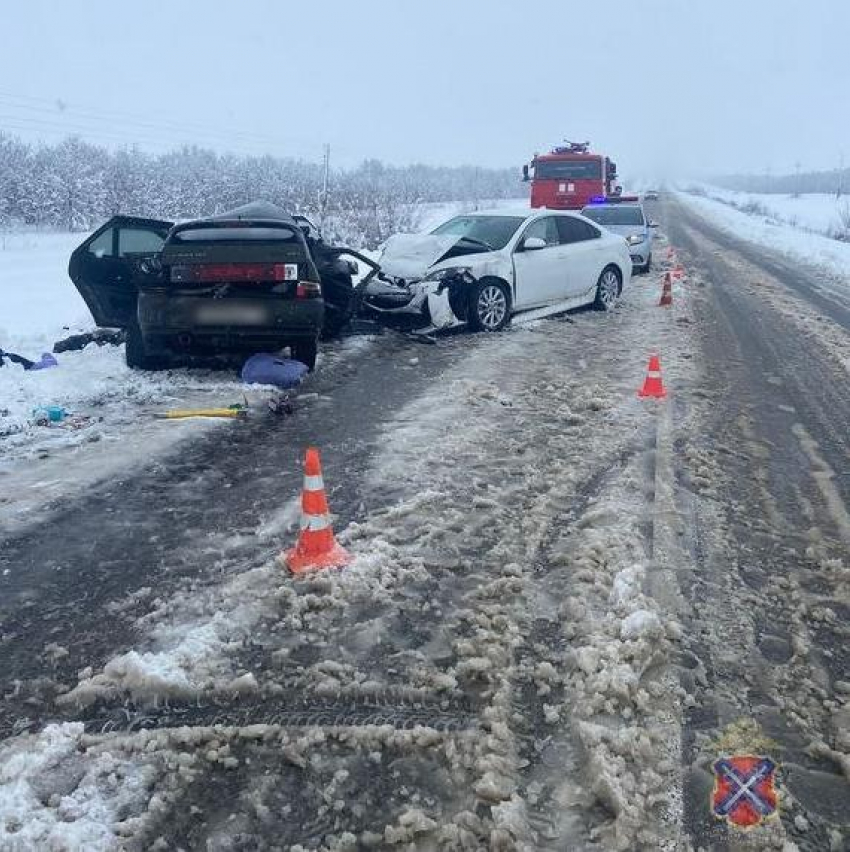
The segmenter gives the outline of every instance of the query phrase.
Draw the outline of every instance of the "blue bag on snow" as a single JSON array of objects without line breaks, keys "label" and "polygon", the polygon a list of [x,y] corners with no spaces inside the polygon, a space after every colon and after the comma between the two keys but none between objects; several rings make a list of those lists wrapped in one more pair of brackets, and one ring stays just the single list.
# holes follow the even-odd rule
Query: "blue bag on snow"
[{"label": "blue bag on snow", "polygon": [[241,376],[243,381],[250,384],[260,384],[273,385],[280,388],[292,388],[298,385],[309,370],[307,366],[299,361],[284,358],[270,354],[262,353],[250,357],[243,366]]}]

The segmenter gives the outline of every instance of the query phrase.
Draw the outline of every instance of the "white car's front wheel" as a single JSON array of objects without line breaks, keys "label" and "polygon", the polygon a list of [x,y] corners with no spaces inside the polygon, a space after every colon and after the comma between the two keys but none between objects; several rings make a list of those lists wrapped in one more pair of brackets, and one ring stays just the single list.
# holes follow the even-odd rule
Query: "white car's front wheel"
[{"label": "white car's front wheel", "polygon": [[506,286],[499,281],[485,280],[477,283],[470,294],[468,322],[471,328],[480,331],[493,332],[502,330],[508,323],[510,316],[510,298]]},{"label": "white car's front wheel", "polygon": [[609,311],[613,309],[619,296],[621,288],[621,281],[619,272],[614,267],[610,266],[603,270],[598,281],[595,301],[594,306],[597,310],[604,311]]}]

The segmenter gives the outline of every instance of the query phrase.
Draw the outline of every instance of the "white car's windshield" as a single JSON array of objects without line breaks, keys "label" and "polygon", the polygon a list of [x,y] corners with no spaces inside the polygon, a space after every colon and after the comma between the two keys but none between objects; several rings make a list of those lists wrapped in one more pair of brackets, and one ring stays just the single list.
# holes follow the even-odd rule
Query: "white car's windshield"
[{"label": "white car's windshield", "polygon": [[455,235],[475,241],[484,243],[493,249],[497,250],[505,247],[525,219],[520,216],[481,216],[475,215],[456,217],[441,225],[431,233],[438,235]]},{"label": "white car's windshield", "polygon": [[603,226],[612,225],[627,225],[641,226],[645,224],[643,213],[640,207],[630,206],[592,206],[583,208],[581,214]]}]

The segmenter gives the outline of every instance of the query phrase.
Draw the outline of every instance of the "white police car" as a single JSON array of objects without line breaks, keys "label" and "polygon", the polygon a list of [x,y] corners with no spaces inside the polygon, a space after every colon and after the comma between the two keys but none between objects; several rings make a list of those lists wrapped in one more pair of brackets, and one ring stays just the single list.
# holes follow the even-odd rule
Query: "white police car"
[{"label": "white police car", "polygon": [[626,239],[634,270],[645,273],[650,270],[652,261],[652,248],[654,231],[658,224],[648,219],[636,195],[593,199],[589,205],[582,209],[581,214],[609,231],[619,234]]}]

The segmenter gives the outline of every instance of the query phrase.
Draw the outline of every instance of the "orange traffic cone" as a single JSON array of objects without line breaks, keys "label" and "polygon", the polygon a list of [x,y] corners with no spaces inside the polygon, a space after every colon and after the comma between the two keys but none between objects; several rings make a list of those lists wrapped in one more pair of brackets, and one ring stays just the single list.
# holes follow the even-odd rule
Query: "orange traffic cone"
[{"label": "orange traffic cone", "polygon": [[293,573],[297,574],[312,570],[337,567],[342,567],[351,561],[351,556],[335,540],[324,487],[319,452],[314,448],[309,448],[306,452],[304,485],[302,495],[301,531],[296,546],[280,556],[279,561],[283,562]]},{"label": "orange traffic cone", "polygon": [[685,271],[681,264],[677,264],[672,271],[672,277],[680,280],[685,277]]},{"label": "orange traffic cone", "polygon": [[673,304],[672,295],[672,280],[669,272],[664,274],[662,293],[659,306],[670,306]]},{"label": "orange traffic cone", "polygon": [[640,391],[638,392],[638,396],[644,398],[662,398],[666,397],[666,391],[663,385],[661,373],[660,360],[657,355],[652,355],[649,360],[648,371],[644,384]]}]

